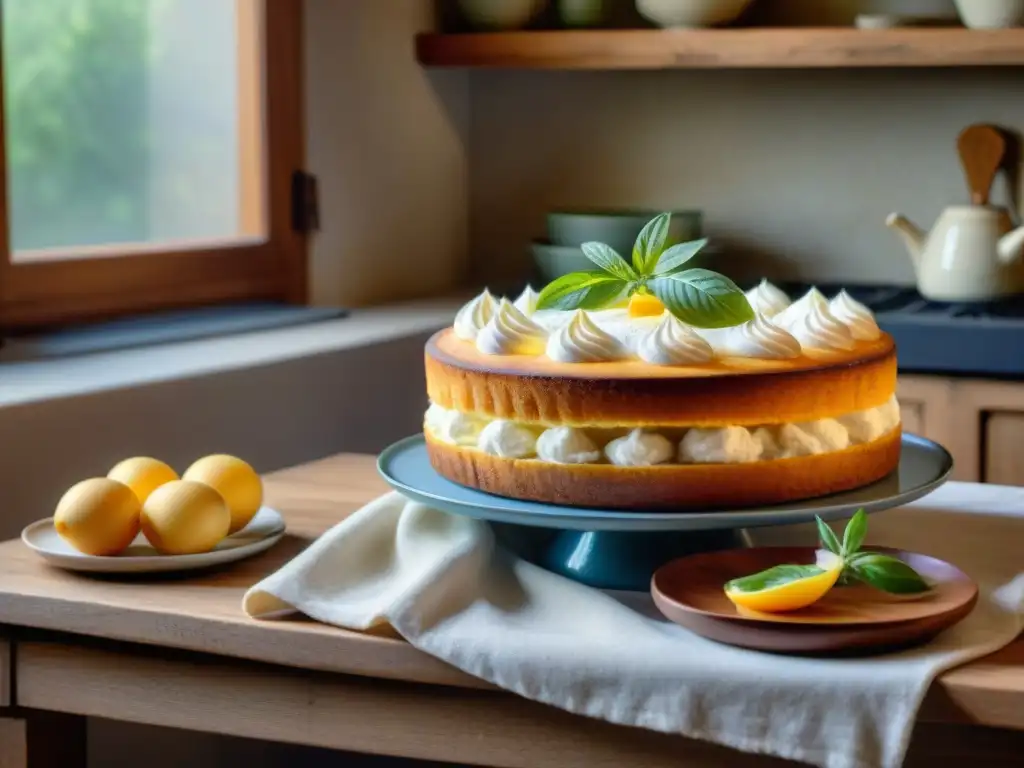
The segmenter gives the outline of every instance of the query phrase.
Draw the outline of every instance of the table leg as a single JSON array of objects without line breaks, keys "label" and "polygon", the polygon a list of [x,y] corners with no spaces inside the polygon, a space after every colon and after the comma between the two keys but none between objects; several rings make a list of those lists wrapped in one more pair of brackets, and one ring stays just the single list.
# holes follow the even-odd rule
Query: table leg
[{"label": "table leg", "polygon": [[[24,720],[11,717],[0,716],[0,768],[24,768],[27,764],[27,751],[26,724]],[[1,713],[8,710],[0,710]]]},{"label": "table leg", "polygon": [[36,710],[22,710],[25,714],[27,742],[27,755],[26,768],[86,768],[87,761],[86,738],[87,719],[83,716]]},{"label": "table leg", "polygon": [[6,711],[16,713],[7,717],[0,717],[0,768],[86,768],[86,717],[46,711],[17,709]]}]

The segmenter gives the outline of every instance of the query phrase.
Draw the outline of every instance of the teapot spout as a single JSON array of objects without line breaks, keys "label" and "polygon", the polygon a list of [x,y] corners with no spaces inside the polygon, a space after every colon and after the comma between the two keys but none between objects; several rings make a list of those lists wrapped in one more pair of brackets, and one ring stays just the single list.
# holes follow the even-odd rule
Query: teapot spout
[{"label": "teapot spout", "polygon": [[926,238],[925,232],[903,215],[895,212],[887,216],[886,225],[897,232],[901,236],[916,270],[921,261]]},{"label": "teapot spout", "polygon": [[1024,253],[1024,225],[1004,235],[999,241],[998,250],[999,259],[1003,264],[1008,265],[1020,261]]}]

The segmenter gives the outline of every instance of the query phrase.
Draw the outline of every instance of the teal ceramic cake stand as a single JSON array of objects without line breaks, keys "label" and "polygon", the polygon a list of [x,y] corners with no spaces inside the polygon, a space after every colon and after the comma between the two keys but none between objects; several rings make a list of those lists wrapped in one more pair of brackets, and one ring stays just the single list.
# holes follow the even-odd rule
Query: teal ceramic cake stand
[{"label": "teal ceramic cake stand", "polygon": [[378,469],[386,481],[404,496],[454,514],[490,521],[502,543],[524,558],[570,578],[599,588],[647,591],[654,570],[673,559],[692,553],[742,546],[747,528],[808,522],[816,515],[826,520],[847,518],[861,507],[870,513],[909,503],[933,491],[947,479],[952,467],[952,458],[942,446],[919,436],[904,434],[899,469],[882,480],[860,489],[784,505],[731,511],[683,512],[606,510],[563,506],[498,497],[456,484],[438,475],[430,465],[423,435],[411,436],[387,448],[378,458]]}]

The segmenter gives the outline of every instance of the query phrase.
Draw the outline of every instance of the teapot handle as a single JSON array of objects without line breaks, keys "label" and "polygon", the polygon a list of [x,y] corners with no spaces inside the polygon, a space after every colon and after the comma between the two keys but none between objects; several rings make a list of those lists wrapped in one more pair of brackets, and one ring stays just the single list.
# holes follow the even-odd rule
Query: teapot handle
[{"label": "teapot handle", "polygon": [[1005,190],[1006,203],[1005,208],[1015,228],[1024,224],[1024,215],[1021,210],[1021,201],[1019,191],[1010,174],[1002,172],[1003,186]]},{"label": "teapot handle", "polygon": [[1024,221],[1024,215],[1022,211],[1020,167],[1019,157],[1020,147],[1018,142],[1011,142],[1003,170],[999,175],[1006,195],[1008,212],[1015,226],[1020,226]]}]

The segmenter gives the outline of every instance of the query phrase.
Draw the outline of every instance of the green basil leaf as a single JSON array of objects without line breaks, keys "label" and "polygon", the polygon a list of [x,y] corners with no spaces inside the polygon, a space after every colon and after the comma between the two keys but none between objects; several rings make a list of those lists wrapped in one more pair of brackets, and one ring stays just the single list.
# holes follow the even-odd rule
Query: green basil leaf
[{"label": "green basil leaf", "polygon": [[653,271],[653,275],[661,275],[676,270],[697,255],[708,243],[707,238],[690,242],[673,245],[662,253]]},{"label": "green basil leaf", "polygon": [[845,527],[842,544],[842,555],[847,556],[855,554],[859,549],[863,542],[867,529],[867,516],[864,509],[859,509]]},{"label": "green basil leaf", "polygon": [[776,566],[755,574],[731,580],[725,584],[725,591],[749,593],[761,591],[824,573],[824,570],[816,565],[801,565],[785,564]]},{"label": "green basil leaf", "polygon": [[602,271],[568,273],[558,278],[544,288],[538,298],[537,309],[573,310],[578,309],[597,309],[613,304],[629,290],[629,283]]},{"label": "green basil leaf", "polygon": [[641,275],[651,275],[664,249],[668,237],[671,214],[667,213],[662,213],[647,223],[641,231],[638,236],[633,249],[632,258],[634,268]]},{"label": "green basil leaf", "polygon": [[819,517],[815,515],[820,541],[830,552],[840,556],[842,552],[839,541],[835,534],[829,525]]},{"label": "green basil leaf", "polygon": [[754,313],[743,291],[727,277],[706,269],[691,269],[657,276],[648,280],[647,286],[677,318],[693,326],[703,328],[720,328],[738,325],[754,318]]},{"label": "green basil leaf", "polygon": [[913,594],[927,591],[931,588],[911,566],[899,559],[879,553],[862,553],[851,561],[848,567],[860,580],[880,590],[895,594]]},{"label": "green basil leaf", "polygon": [[614,249],[604,243],[594,242],[587,242],[582,245],[581,249],[587,258],[605,272],[627,282],[640,279],[630,264],[623,259]]}]

